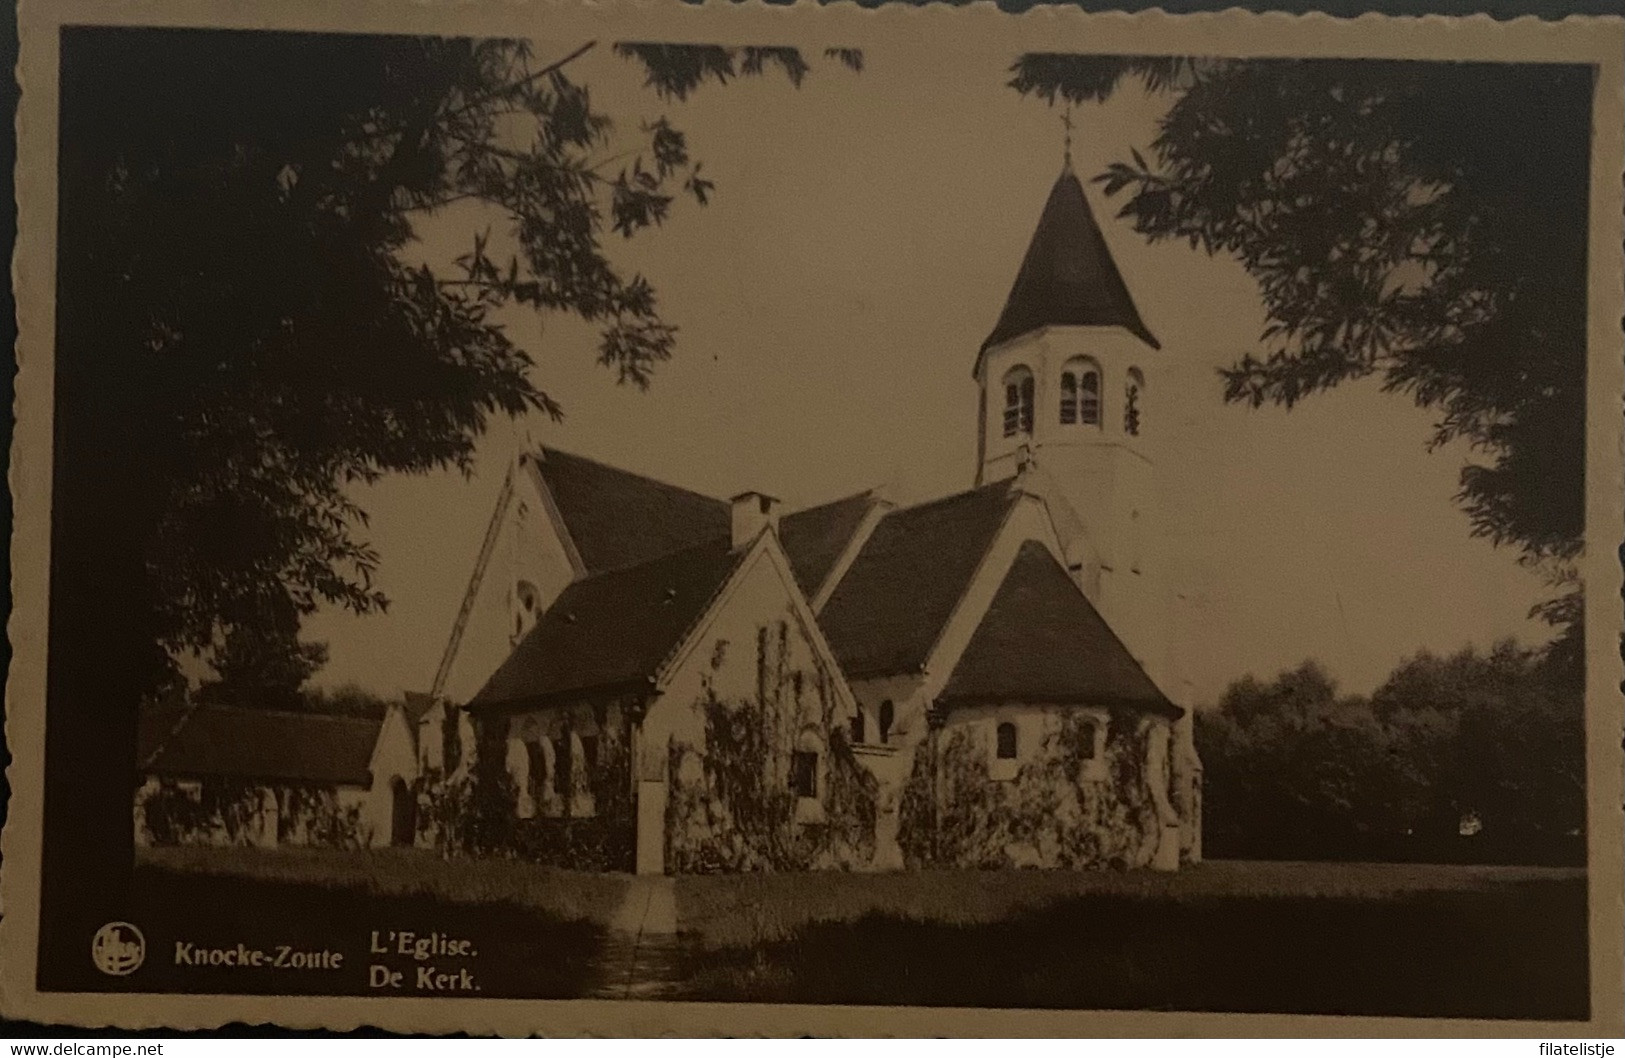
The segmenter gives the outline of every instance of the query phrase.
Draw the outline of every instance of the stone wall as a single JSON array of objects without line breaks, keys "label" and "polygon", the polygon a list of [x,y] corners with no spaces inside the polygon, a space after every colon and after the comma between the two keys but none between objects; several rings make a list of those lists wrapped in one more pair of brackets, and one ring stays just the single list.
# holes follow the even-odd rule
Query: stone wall
[{"label": "stone wall", "polygon": [[[995,710],[955,710],[941,728],[918,745],[900,809],[899,842],[908,866],[1092,868],[1133,868],[1152,864],[1164,824],[1156,803],[1166,797],[1167,771],[1153,767],[1151,750],[1155,728],[1168,726],[1166,719],[1137,712],[1032,705]],[[1001,760],[996,753],[997,725],[1014,717],[1020,720],[1024,746],[1017,760]],[[1165,783],[1160,799],[1155,783]]]},{"label": "stone wall", "polygon": [[447,853],[502,857],[578,870],[631,871],[635,831],[631,739],[640,704],[631,698],[588,702],[564,703],[519,713],[484,715],[473,721],[475,736],[451,778],[435,768],[426,769],[419,791],[419,826],[425,842]]},{"label": "stone wall", "polygon": [[147,777],[135,797],[136,840],[139,845],[281,846],[285,845],[359,849],[372,841],[372,830],[362,817],[368,791],[359,788],[261,784],[249,781],[216,777],[189,779]]},{"label": "stone wall", "polygon": [[[725,646],[709,651],[697,690],[686,706],[696,723],[681,726],[668,741],[665,869],[672,874],[865,867],[875,852],[876,781],[851,751],[849,709],[843,708],[833,675],[818,664],[805,637],[789,617],[756,626],[753,656]],[[815,796],[801,796],[792,785],[794,762],[797,753],[807,754]],[[737,670],[747,665],[754,669],[754,689],[747,693],[723,693],[739,686]]]}]

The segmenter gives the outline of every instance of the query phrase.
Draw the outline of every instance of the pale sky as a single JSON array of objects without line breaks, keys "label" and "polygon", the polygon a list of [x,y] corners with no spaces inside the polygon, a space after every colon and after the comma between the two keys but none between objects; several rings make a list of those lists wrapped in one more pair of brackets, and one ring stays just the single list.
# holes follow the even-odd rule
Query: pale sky
[{"label": "pale sky", "polygon": [[[776,76],[703,89],[684,104],[663,104],[642,86],[639,68],[600,49],[571,68],[592,89],[594,104],[623,123],[669,114],[718,188],[710,207],[680,201],[665,227],[613,245],[614,258],[653,281],[666,319],[680,327],[678,351],[647,392],[620,386],[595,361],[596,333],[574,319],[513,314],[512,331],[538,362],[536,381],[566,408],[566,421],[500,425],[482,442],[478,474],[391,479],[358,493],[382,560],[377,583],[393,600],[388,615],[321,613],[304,630],[332,647],[320,684],[357,683],[383,695],[428,689],[471,571],[501,478],[522,436],[720,497],[755,488],[784,498],[789,510],[882,484],[905,499],[927,499],[971,486],[975,470],[977,393],[971,365],[1002,306],[1063,155],[1059,112],[1005,87],[1007,62],[976,66],[960,55],[931,64],[871,47],[861,75],[822,59],[798,91]],[[1316,657],[1351,691],[1369,691],[1404,657],[1426,647],[1440,653],[1509,636],[1540,643],[1547,630],[1525,616],[1544,588],[1512,552],[1469,537],[1467,519],[1453,503],[1462,450],[1424,451],[1432,418],[1371,382],[1347,385],[1288,410],[1224,405],[1216,369],[1258,346],[1263,317],[1255,285],[1239,266],[1175,243],[1148,247],[1093,185],[1085,185],[1127,286],[1164,351],[1148,366],[1147,434],[1155,440],[1167,532],[1184,560],[1183,589],[1201,601],[1202,636],[1188,645],[1198,703],[1246,673],[1265,676]],[[1134,147],[1147,148],[1166,100],[1129,86],[1110,102],[1077,110],[1073,161],[1085,179]],[[464,248],[478,216],[443,217],[422,230],[438,247]],[[564,54],[575,42],[540,42],[538,55]]]}]

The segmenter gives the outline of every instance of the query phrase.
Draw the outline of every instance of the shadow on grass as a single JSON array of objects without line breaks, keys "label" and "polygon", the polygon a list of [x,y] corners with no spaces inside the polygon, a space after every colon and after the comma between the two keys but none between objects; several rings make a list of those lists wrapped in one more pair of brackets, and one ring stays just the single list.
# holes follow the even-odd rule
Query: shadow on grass
[{"label": "shadow on grass", "polygon": [[[604,930],[595,924],[505,902],[453,903],[428,894],[376,894],[351,887],[176,871],[145,864],[135,871],[133,921],[145,932],[147,957],[139,972],[118,980],[133,990],[190,993],[419,996],[428,995],[518,998],[571,998],[588,994],[594,986]],[[284,944],[293,952],[334,951],[343,956],[337,969],[177,965],[176,942],[207,948],[235,949],[238,944],[275,953]],[[470,940],[474,955],[462,958],[431,954],[421,960],[396,953],[380,955],[371,951],[374,930],[387,945],[392,931]],[[426,965],[456,984],[471,979],[477,990],[421,988],[416,971]],[[375,964],[401,972],[400,987],[374,987],[369,978]]]},{"label": "shadow on grass", "polygon": [[1112,894],[1075,897],[995,923],[954,926],[874,913],[852,922],[818,922],[801,927],[786,939],[755,947],[702,948],[688,936],[683,969],[691,999],[745,1001],[1540,1019],[1585,1019],[1589,1012],[1585,883],[1583,879],[1521,883],[1490,891],[1428,892],[1387,899],[1228,896],[1174,899]]}]

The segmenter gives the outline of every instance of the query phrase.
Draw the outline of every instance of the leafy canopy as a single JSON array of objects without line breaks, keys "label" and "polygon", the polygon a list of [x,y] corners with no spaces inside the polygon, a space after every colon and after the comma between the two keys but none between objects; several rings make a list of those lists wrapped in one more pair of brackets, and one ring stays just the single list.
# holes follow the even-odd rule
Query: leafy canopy
[{"label": "leafy canopy", "polygon": [[1583,695],[1553,667],[1549,655],[1504,642],[1484,653],[1469,649],[1444,657],[1423,652],[1403,661],[1369,697],[1342,694],[1323,668],[1310,661],[1267,682],[1249,676],[1230,685],[1216,708],[1196,712],[1197,739],[1204,766],[1204,795],[1208,845],[1220,857],[1450,860],[1462,857],[1522,862],[1574,862],[1582,855],[1585,802]]},{"label": "leafy canopy", "polygon": [[1173,239],[1238,260],[1256,280],[1269,320],[1256,351],[1241,352],[1223,375],[1227,401],[1290,406],[1318,391],[1368,376],[1436,413],[1433,447],[1464,440],[1474,453],[1460,475],[1459,501],[1476,535],[1519,547],[1526,561],[1542,566],[1567,593],[1543,609],[1547,619],[1578,634],[1578,594],[1565,564],[1579,554],[1583,531],[1587,193],[1592,70],[1583,66],[1327,60],[1233,60],[1028,54],[1015,63],[1010,87],[1055,105],[1105,100],[1129,77],[1173,98],[1148,151],[1114,163],[1096,178],[1108,195],[1123,196],[1121,214],[1151,241]]},{"label": "leafy canopy", "polygon": [[[522,41],[149,29],[68,29],[63,50],[55,603],[55,644],[101,658],[145,692],[169,677],[175,652],[215,653],[230,672],[258,672],[280,687],[321,658],[296,646],[298,618],[326,602],[364,613],[387,605],[373,578],[378,561],[350,486],[389,474],[471,467],[476,442],[495,416],[560,412],[495,314],[507,305],[574,314],[599,326],[598,360],[623,382],[643,387],[676,346],[649,279],[611,263],[604,245],[666,221],[679,197],[703,204],[716,190],[667,117],[623,125],[595,107],[590,89],[569,72],[595,41],[538,47]],[[779,69],[799,84],[812,67],[794,49],[628,44],[617,49],[667,101],[712,84]],[[408,262],[422,220],[466,201],[482,203],[505,232],[471,232],[469,250],[449,269]],[[862,66],[856,53],[831,53],[844,66]]]}]

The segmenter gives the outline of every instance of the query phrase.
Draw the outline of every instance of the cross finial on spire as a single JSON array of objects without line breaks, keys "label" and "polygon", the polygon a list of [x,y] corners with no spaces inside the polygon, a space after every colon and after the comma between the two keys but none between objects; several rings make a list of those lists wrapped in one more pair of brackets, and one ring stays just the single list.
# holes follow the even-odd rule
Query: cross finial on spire
[{"label": "cross finial on spire", "polygon": [[1072,135],[1074,125],[1072,115],[1072,109],[1070,105],[1062,112],[1061,121],[1065,129],[1064,136],[1064,169],[1070,171],[1072,167]]}]

